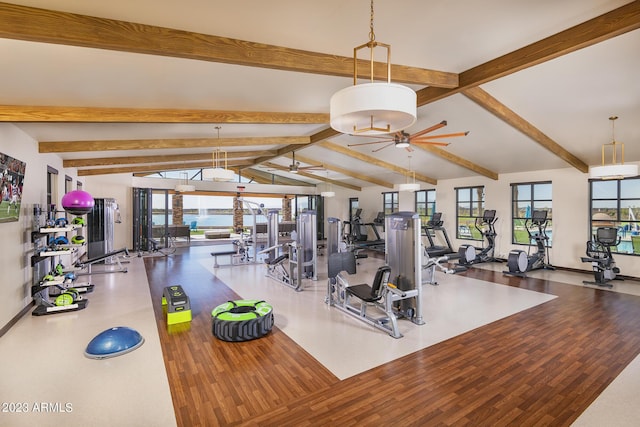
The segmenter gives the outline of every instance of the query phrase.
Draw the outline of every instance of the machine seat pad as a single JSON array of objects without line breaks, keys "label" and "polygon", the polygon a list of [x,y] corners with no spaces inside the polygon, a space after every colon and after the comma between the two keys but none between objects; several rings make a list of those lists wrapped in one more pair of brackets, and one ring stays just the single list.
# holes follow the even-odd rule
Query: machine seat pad
[{"label": "machine seat pad", "polygon": [[266,263],[271,266],[280,264],[281,263],[285,260],[289,258],[289,254],[287,253],[284,254],[272,259],[270,258],[265,259],[265,263]]},{"label": "machine seat pad", "polygon": [[380,299],[382,295],[374,295],[372,287],[367,284],[357,284],[359,285],[348,286],[346,289],[347,292],[363,301],[368,302],[374,302]]}]

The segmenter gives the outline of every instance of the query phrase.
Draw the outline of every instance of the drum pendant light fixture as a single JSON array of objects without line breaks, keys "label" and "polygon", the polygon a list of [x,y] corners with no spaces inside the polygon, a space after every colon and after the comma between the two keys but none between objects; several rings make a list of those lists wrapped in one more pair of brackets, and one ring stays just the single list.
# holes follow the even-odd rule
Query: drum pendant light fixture
[{"label": "drum pendant light fixture", "polygon": [[[615,139],[615,121],[619,118],[616,116],[612,116],[608,119],[612,122],[612,143],[602,145],[602,166],[591,166],[589,172],[589,177],[593,179],[621,179],[638,175],[638,165],[634,164],[624,164],[624,143],[618,142]],[[611,147],[612,155],[612,164],[605,164],[605,153],[606,147]],[[620,147],[620,162],[617,164],[617,155],[618,147]]]},{"label": "drum pendant light fixture", "polygon": [[[222,151],[218,146],[212,153],[212,169],[203,169],[203,179],[218,181],[232,181],[235,175],[234,171],[227,168],[227,155],[226,151]],[[215,129],[217,130],[218,140],[220,139],[220,126],[216,126]]]},{"label": "drum pendant light fixture", "polygon": [[191,192],[195,191],[195,185],[191,184],[189,184],[188,173],[189,172],[180,172],[181,180],[181,182],[175,186],[174,190],[179,193],[187,192]]},{"label": "drum pendant light fixture", "polygon": [[[375,135],[393,133],[400,131],[412,125],[416,121],[417,109],[416,104],[417,100],[416,94],[412,89],[402,85],[391,83],[390,45],[382,43],[376,41],[373,24],[374,14],[373,0],[371,0],[371,11],[369,41],[362,45],[354,48],[354,84],[335,93],[330,99],[330,124],[333,129],[346,134]],[[386,66],[387,82],[374,82],[374,51],[376,47],[386,48],[387,55]],[[357,84],[358,72],[358,50],[369,48],[370,83]]]},{"label": "drum pendant light fixture", "polygon": [[409,176],[407,176],[407,182],[398,185],[398,191],[405,192],[414,192],[420,190],[420,184],[415,181],[415,171],[411,167],[411,156],[409,156],[409,174],[412,178],[412,181],[409,181]]}]

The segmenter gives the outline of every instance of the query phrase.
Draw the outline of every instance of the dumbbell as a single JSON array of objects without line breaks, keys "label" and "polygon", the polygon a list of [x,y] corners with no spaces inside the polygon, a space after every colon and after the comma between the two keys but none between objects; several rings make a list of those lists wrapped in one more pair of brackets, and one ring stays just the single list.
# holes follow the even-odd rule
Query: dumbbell
[{"label": "dumbbell", "polygon": [[66,306],[71,305],[82,298],[77,290],[73,288],[68,288],[61,294],[56,297],[54,302],[56,306]]}]

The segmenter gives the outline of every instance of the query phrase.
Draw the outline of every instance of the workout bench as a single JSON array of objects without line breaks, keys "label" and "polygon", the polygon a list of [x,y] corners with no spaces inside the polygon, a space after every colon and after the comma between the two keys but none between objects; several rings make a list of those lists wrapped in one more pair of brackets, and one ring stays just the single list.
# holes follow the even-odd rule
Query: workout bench
[{"label": "workout bench", "polygon": [[163,291],[162,303],[167,309],[167,324],[171,325],[179,323],[189,322],[192,320],[192,316],[189,297],[186,294],[180,285],[175,285],[173,286],[165,287]]}]

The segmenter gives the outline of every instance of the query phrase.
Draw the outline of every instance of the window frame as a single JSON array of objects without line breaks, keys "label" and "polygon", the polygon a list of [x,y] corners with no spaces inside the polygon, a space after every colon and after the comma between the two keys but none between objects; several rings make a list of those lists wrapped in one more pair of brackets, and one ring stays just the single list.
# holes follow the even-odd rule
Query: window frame
[{"label": "window frame", "polygon": [[[510,183],[511,193],[511,242],[513,245],[534,246],[538,244],[531,241],[523,241],[517,238],[518,235],[522,235],[524,225],[527,219],[531,219],[534,210],[546,210],[548,222],[546,229],[550,238],[546,242],[546,247],[552,248],[552,233],[548,232],[552,230],[553,218],[552,181],[530,181],[526,182]],[[544,186],[551,186],[551,195],[547,198],[536,198],[536,187]],[[528,198],[516,198],[516,192],[521,193],[516,189],[523,186],[530,186]],[[523,217],[519,215],[519,209],[518,205],[524,202],[529,202],[528,209],[528,217],[526,211]],[[548,203],[550,207],[541,206]]]},{"label": "window frame", "polygon": [[[476,219],[481,218],[484,212],[485,198],[485,188],[483,184],[478,186],[472,186],[458,187],[454,188],[456,195],[456,238],[463,240],[483,241],[484,237],[475,227]],[[468,209],[469,215],[461,215],[461,203],[468,203]],[[469,191],[468,200],[461,200],[461,192]],[[476,201],[474,198],[474,193],[479,195],[481,190],[481,196]],[[478,204],[474,209],[474,203]],[[466,220],[466,224],[460,222]],[[460,231],[465,230],[465,232]]]},{"label": "window frame", "polygon": [[[420,217],[423,224],[431,218],[436,210],[436,189],[427,189],[425,190],[419,190],[414,193],[414,205],[415,211]],[[418,199],[424,194],[424,201]]]},{"label": "window frame", "polygon": [[[589,207],[588,240],[592,239],[598,226],[614,226],[618,228],[618,236],[621,240],[621,244],[611,248],[612,254],[638,256],[640,252],[634,253],[632,236],[640,236],[640,176],[630,178],[610,180],[589,179]],[[615,182],[616,194],[612,197],[602,197],[594,198],[594,184],[610,185]],[[594,216],[599,213],[605,213],[604,210],[610,210],[613,208],[604,206],[598,208],[594,208],[594,202],[614,202],[615,206],[615,218],[606,220],[602,219],[598,219],[594,220]],[[638,197],[623,197],[623,186],[632,183],[638,186]],[[627,218],[625,221],[623,213],[624,210],[628,210]],[[630,206],[632,201],[637,201],[637,204]],[[619,251],[620,247],[626,248],[626,251]],[[625,229],[624,223],[628,223],[628,227]],[[634,214],[632,209],[634,209],[638,215]],[[635,219],[631,219],[632,215]]]},{"label": "window frame", "polygon": [[[382,192],[382,210],[386,216],[398,212],[399,208],[399,195],[398,191],[393,191],[389,192]],[[391,200],[388,204],[387,197],[391,196]]]}]

